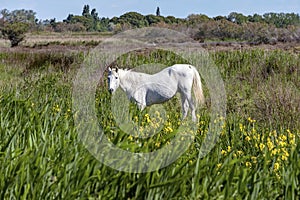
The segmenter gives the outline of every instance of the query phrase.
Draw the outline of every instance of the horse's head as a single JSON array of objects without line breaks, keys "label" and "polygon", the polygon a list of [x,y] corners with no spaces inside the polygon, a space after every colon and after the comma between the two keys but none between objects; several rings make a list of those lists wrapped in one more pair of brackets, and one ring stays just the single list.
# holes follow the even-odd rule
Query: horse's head
[{"label": "horse's head", "polygon": [[108,79],[108,85],[109,89],[108,87],[110,93],[111,93],[115,92],[118,87],[119,87],[120,83],[118,71],[118,68],[112,68],[114,69],[109,68]]}]

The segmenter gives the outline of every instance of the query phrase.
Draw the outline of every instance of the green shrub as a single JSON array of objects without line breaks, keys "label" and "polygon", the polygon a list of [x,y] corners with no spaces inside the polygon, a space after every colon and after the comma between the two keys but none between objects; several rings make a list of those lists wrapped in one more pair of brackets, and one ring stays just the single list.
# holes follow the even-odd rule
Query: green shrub
[{"label": "green shrub", "polygon": [[5,23],[3,28],[1,30],[4,37],[10,40],[11,44],[11,48],[12,47],[18,46],[21,41],[25,38],[25,34],[28,30],[29,28],[29,24],[21,22],[14,22],[12,23]]}]

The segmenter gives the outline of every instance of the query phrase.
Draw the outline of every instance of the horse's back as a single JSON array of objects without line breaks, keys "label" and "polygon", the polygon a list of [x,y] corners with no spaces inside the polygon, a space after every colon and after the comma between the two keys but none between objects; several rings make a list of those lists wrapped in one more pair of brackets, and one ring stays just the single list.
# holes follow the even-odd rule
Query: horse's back
[{"label": "horse's back", "polygon": [[192,74],[194,69],[192,68],[195,68],[191,65],[187,64],[176,64],[174,65],[169,67],[169,70],[173,71],[175,73],[186,76],[186,75],[191,74]]},{"label": "horse's back", "polygon": [[184,70],[188,69],[192,69],[192,66],[188,64],[175,64],[169,67],[173,69],[179,70],[186,69]]},{"label": "horse's back", "polygon": [[171,74],[176,77],[177,81],[189,79],[190,76],[192,79],[194,72],[194,67],[192,65],[186,64],[176,64],[167,68],[169,74]]}]

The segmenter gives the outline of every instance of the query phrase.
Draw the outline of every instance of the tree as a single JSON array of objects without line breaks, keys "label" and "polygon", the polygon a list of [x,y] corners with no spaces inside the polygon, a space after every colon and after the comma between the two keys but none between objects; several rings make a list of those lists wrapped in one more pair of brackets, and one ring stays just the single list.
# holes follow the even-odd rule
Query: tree
[{"label": "tree", "polygon": [[106,18],[104,17],[100,19],[100,21],[98,31],[112,31],[112,26],[111,28],[112,23],[111,25],[109,18]]},{"label": "tree", "polygon": [[248,18],[247,20],[247,17],[240,13],[239,13],[234,12],[230,13],[227,19],[232,22],[239,24],[243,24],[243,23],[247,22]]},{"label": "tree", "polygon": [[51,28],[55,30],[57,25],[56,18],[50,19],[50,23],[49,21]]},{"label": "tree", "polygon": [[74,16],[72,16],[70,21],[68,23],[76,24],[79,23],[83,24],[84,27],[86,27],[86,31],[90,31],[93,30],[93,19],[90,17],[88,17],[76,15]]},{"label": "tree", "polygon": [[6,21],[10,13],[9,12],[7,9],[4,9],[0,11],[1,17],[1,21],[4,21],[2,22]]},{"label": "tree", "polygon": [[226,17],[222,16],[218,15],[220,16],[213,17],[213,18],[215,21],[226,20]]},{"label": "tree", "polygon": [[264,21],[262,16],[258,14],[254,14],[253,16],[248,16],[248,20],[251,22],[258,22],[262,23]]},{"label": "tree", "polygon": [[178,22],[178,18],[177,20],[174,16],[168,16],[166,17],[165,18],[165,22],[168,23],[172,24],[173,23],[177,23]]},{"label": "tree", "polygon": [[263,16],[264,20],[266,23],[275,25],[278,28],[286,28],[290,25],[299,25],[300,21],[300,17],[298,14],[292,13],[286,13],[288,14],[282,13],[265,13]]},{"label": "tree", "polygon": [[203,14],[192,14],[187,17],[187,21],[189,25],[195,25],[209,21],[210,19],[209,17]]},{"label": "tree", "polygon": [[64,20],[62,21],[68,23],[72,23],[72,22],[74,15],[73,14],[69,14],[67,18]]},{"label": "tree", "polygon": [[31,28],[35,27],[38,20],[37,20],[35,16],[37,14],[31,10],[26,10],[24,9],[11,11],[11,12],[6,9],[2,9],[0,13],[1,13],[1,27],[0,29],[4,38],[9,39],[11,43],[11,47],[14,47],[18,45],[25,37],[25,33]]},{"label": "tree", "polygon": [[93,27],[93,30],[96,31],[100,29],[100,20],[98,16],[98,12],[97,14],[95,7],[93,10],[92,8],[91,15]]},{"label": "tree", "polygon": [[148,15],[145,16],[145,17],[149,25],[156,24],[162,21],[162,18],[158,16],[156,16],[152,14]]},{"label": "tree", "polygon": [[160,16],[160,9],[161,8],[157,7],[156,14],[156,16]]},{"label": "tree", "polygon": [[19,46],[17,45],[25,38],[25,34],[28,30],[29,29],[29,25],[27,23],[21,22],[14,22],[12,23],[5,23],[3,28],[1,28],[2,35],[3,35],[5,39],[9,39],[11,43],[11,47]]},{"label": "tree", "polygon": [[92,9],[91,14],[89,5],[84,5],[82,13],[82,15],[77,15],[69,14],[67,18],[67,19],[64,20],[65,23],[70,24],[76,24],[75,28],[83,28],[79,25],[82,24],[86,29],[86,31],[99,31],[101,28],[101,21],[95,8]]},{"label": "tree", "polygon": [[148,23],[145,17],[139,13],[135,12],[129,12],[120,16],[120,19],[119,17],[118,22],[124,25],[127,24],[131,25],[134,28],[139,28],[143,27],[148,26]]},{"label": "tree", "polygon": [[91,16],[90,15],[90,10],[89,5],[84,5],[83,12],[82,11],[82,16],[87,17]]},{"label": "tree", "polygon": [[95,7],[93,10],[92,8],[91,15],[94,20],[95,21],[99,20],[98,13],[97,14]]},{"label": "tree", "polygon": [[36,13],[34,11],[30,10],[20,9],[22,10],[14,10],[10,12],[6,9],[2,9],[4,10],[1,10],[2,19],[3,21],[12,23],[15,22],[22,22],[27,23],[31,25],[35,25],[35,23],[37,23]]}]

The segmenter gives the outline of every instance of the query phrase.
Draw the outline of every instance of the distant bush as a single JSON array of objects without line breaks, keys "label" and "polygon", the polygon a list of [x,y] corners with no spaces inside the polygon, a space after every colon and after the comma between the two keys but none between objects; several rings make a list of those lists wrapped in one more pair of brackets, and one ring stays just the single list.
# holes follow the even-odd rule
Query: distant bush
[{"label": "distant bush", "polygon": [[81,32],[86,31],[86,27],[81,23],[80,22],[74,23],[66,23],[68,24],[64,23],[61,22],[56,25],[55,30],[57,32]]},{"label": "distant bush", "polygon": [[29,29],[29,25],[27,23],[21,22],[14,22],[12,23],[5,23],[3,28],[1,29],[2,35],[3,35],[5,39],[9,39],[11,43],[11,47],[19,46],[17,45],[25,38],[25,34],[28,30]]}]

